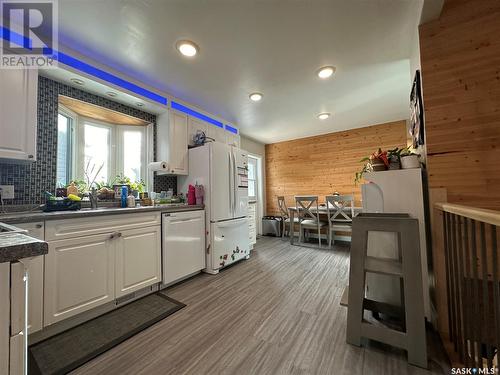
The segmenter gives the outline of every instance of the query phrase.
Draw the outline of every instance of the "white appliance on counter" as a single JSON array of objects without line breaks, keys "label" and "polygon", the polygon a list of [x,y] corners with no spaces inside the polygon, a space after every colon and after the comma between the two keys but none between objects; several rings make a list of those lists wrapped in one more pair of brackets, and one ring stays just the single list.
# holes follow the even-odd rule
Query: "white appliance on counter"
[{"label": "white appliance on counter", "polygon": [[[429,286],[429,281],[426,226],[426,203],[423,179],[424,170],[414,169],[390,170],[386,171],[366,173],[363,178],[369,183],[361,185],[362,195],[363,211],[374,213],[408,213],[411,217],[419,219],[419,227],[421,262],[424,296],[424,308],[426,317],[430,322],[432,319]],[[380,274],[366,273],[366,296],[371,299],[397,305],[401,304],[400,279]],[[385,232],[370,232],[368,238],[368,255],[378,257],[397,258],[397,233]]]},{"label": "white appliance on counter", "polygon": [[168,285],[191,276],[199,272],[205,268],[205,214],[203,210],[171,213],[166,213],[162,215],[162,246],[163,284]]},{"label": "white appliance on counter", "polygon": [[219,273],[219,269],[244,258],[248,259],[250,252],[249,248],[248,205],[248,157],[246,152],[238,148],[218,142],[212,142],[189,150],[189,176],[178,176],[178,191],[186,194],[189,185],[199,184],[204,185],[205,196],[204,200],[206,216],[206,267],[205,272],[213,274]]}]

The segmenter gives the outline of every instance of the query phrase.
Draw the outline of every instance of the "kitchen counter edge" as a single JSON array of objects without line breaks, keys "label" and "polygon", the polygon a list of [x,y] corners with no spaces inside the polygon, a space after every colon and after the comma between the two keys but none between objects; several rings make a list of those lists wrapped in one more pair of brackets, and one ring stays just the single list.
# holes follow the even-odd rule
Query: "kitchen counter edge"
[{"label": "kitchen counter edge", "polygon": [[202,210],[204,209],[204,205],[188,205],[184,206],[146,206],[130,208],[108,208],[92,210],[90,209],[86,209],[75,211],[37,212],[28,212],[0,214],[0,222],[13,225],[17,224],[43,221],[67,219],[82,218],[97,216],[117,215],[138,213],[155,211],[159,211],[162,213],[168,213],[189,211]]}]

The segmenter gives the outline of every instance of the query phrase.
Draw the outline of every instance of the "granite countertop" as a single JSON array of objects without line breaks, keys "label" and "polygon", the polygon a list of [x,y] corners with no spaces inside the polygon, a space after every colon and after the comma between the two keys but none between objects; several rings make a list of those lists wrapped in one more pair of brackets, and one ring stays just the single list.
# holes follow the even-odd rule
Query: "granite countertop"
[{"label": "granite countertop", "polygon": [[45,212],[41,211],[19,212],[15,212],[0,214],[0,222],[11,224],[64,219],[79,218],[108,215],[125,214],[158,211],[167,213],[170,212],[176,212],[200,210],[204,210],[204,205],[195,205],[171,204],[170,205],[144,206],[131,208],[109,207],[104,207],[94,210],[87,208],[75,211],[65,211]]},{"label": "granite countertop", "polygon": [[11,262],[24,258],[47,254],[48,252],[48,246],[47,242],[41,241],[22,233],[2,233],[0,236],[0,263]]}]

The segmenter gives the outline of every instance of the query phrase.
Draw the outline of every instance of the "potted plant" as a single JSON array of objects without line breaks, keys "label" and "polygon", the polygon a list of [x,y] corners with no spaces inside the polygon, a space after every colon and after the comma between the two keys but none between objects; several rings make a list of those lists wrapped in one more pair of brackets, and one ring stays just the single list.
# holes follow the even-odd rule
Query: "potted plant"
[{"label": "potted plant", "polygon": [[419,158],[421,156],[417,154],[413,152],[412,152],[410,147],[406,147],[408,148],[403,149],[401,153],[400,152],[401,168],[405,169],[420,168],[421,166]]},{"label": "potted plant", "polygon": [[383,171],[388,169],[389,165],[388,153],[387,151],[383,151],[379,148],[376,152],[371,155],[360,160],[360,162],[365,163],[361,171],[357,172],[355,176],[355,184],[357,184],[361,179],[364,173],[368,172],[377,171]]}]

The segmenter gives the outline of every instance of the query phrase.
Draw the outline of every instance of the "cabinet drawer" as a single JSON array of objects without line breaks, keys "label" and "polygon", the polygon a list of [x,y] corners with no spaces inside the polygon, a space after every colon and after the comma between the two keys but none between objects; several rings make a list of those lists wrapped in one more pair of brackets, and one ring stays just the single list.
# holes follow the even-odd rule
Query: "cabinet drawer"
[{"label": "cabinet drawer", "polygon": [[160,225],[161,221],[161,212],[152,212],[150,213],[137,213],[92,217],[86,218],[70,219],[50,221],[46,223],[45,236],[46,241],[58,240],[85,236],[122,230],[146,227],[156,225]]}]

